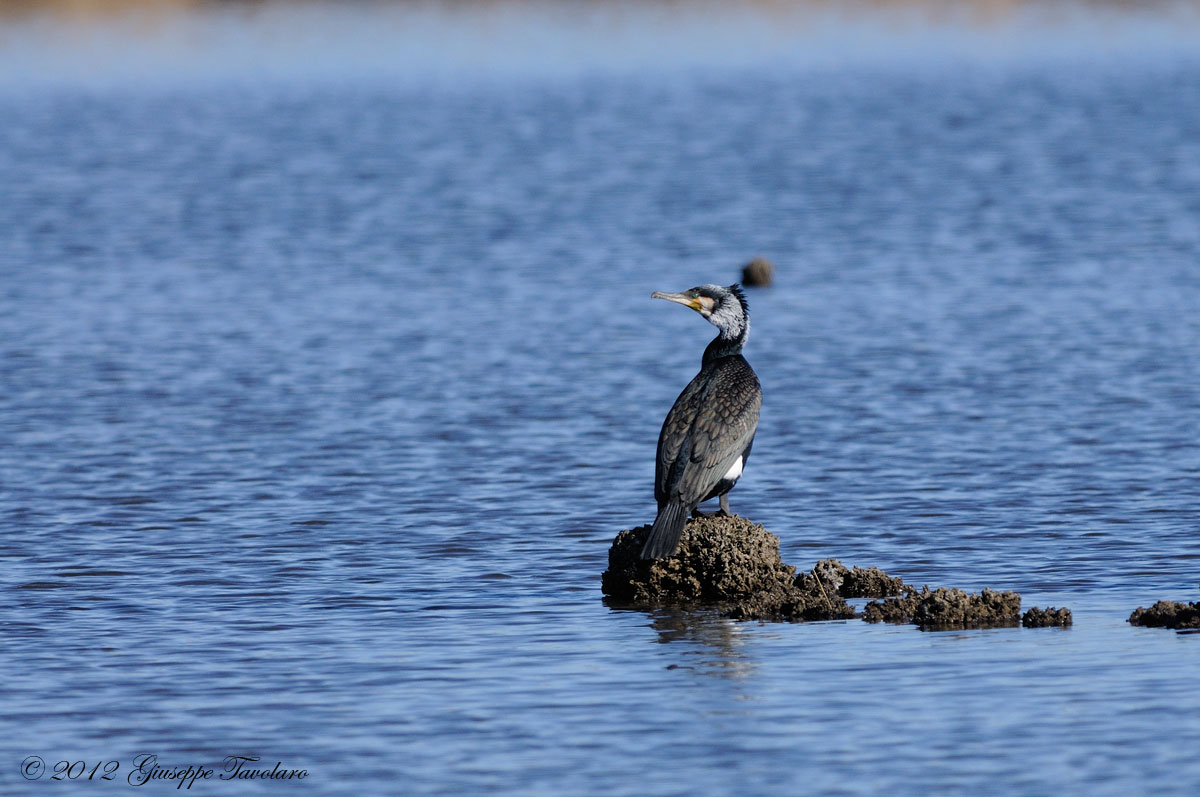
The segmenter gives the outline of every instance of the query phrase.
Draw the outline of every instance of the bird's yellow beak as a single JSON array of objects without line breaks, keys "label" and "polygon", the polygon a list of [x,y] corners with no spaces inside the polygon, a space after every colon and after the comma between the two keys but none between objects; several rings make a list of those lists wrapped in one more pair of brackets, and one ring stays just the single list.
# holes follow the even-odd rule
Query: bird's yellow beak
[{"label": "bird's yellow beak", "polygon": [[698,298],[692,298],[688,293],[671,293],[656,291],[651,294],[651,299],[662,299],[683,305],[698,312],[703,308]]}]

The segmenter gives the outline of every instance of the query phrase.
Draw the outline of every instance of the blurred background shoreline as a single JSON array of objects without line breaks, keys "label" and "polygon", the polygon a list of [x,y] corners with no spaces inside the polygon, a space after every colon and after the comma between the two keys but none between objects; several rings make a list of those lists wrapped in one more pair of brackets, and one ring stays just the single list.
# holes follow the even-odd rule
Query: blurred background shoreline
[{"label": "blurred background shoreline", "polygon": [[251,80],[391,82],[526,77],[538,80],[587,73],[636,75],[646,70],[685,71],[710,68],[725,72],[741,68],[782,70],[925,64],[1064,61],[1099,64],[1131,55],[1144,61],[1190,59],[1200,52],[1200,7],[1176,2],[1027,2],[987,0],[961,3],[902,0],[851,2],[547,2],[535,0],[452,0],[445,2],[213,2],[209,0],[0,0],[0,88],[142,86]]}]

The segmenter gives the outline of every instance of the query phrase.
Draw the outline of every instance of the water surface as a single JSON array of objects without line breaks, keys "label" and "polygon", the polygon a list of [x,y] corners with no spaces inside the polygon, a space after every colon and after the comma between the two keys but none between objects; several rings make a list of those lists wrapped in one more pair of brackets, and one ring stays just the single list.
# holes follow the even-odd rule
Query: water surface
[{"label": "water surface", "polygon": [[[693,19],[674,45],[689,57],[624,60],[584,25],[592,49],[544,74],[517,59],[441,55],[436,76],[405,73],[411,50],[360,56],[338,35],[314,62],[280,56],[266,72],[121,50],[85,74],[66,67],[35,82],[8,77],[0,91],[0,663],[0,784],[7,795],[51,788],[19,778],[23,758],[121,761],[117,790],[139,752],[178,766],[252,754],[312,773],[301,783],[239,784],[238,793],[987,793],[1192,794],[1200,784],[1200,693],[1195,688],[1200,637],[1127,626],[1128,612],[1160,598],[1197,600],[1200,510],[1200,66],[1186,25],[1133,15],[1114,34],[1104,11],[1039,34],[1064,46],[1034,53],[1010,22],[958,30],[825,20],[844,40],[896,44],[804,57],[808,34],[786,27],[776,49],[747,58],[708,48],[729,29]],[[654,442],[665,410],[696,369],[712,327],[648,294],[734,278],[756,253],[776,261],[778,285],[750,295],[754,330],[746,353],[765,387],[760,434],[731,506],[779,534],[784,560],[806,567],[828,555],[932,585],[1019,590],[1028,605],[1072,607],[1073,629],[936,633],[853,622],[763,626],[699,614],[610,610],[598,590],[612,536],[651,519]],[[50,62],[63,23],[36,16],[7,22],[45,37],[0,46],[5,64]],[[125,35],[105,25],[84,35],[100,50]],[[513,28],[553,39],[554,26],[525,16]],[[163,23],[221,32],[227,16]],[[636,25],[605,17],[620,42],[637,39]]]}]

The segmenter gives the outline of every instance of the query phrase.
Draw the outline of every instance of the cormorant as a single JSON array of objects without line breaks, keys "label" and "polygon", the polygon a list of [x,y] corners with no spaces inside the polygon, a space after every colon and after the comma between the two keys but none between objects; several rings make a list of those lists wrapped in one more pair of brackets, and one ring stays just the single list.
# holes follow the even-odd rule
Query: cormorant
[{"label": "cormorant", "polygon": [[749,332],[748,304],[739,285],[724,287],[708,284],[680,293],[654,292],[651,298],[661,298],[692,308],[720,330],[704,352],[701,370],[677,398],[663,424],[658,443],[655,488],[658,513],[640,556],[644,559],[657,559],[675,554],[687,517],[701,502],[719,496],[721,515],[730,515],[727,494],[740,477],[751,450],[761,407],[762,393],[758,379],[741,353]]}]

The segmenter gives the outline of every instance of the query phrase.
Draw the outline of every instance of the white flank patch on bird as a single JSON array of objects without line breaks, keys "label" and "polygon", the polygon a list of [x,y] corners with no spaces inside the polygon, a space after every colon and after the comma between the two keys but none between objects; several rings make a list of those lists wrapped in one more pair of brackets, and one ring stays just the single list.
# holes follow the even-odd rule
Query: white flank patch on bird
[{"label": "white flank patch on bird", "polygon": [[723,478],[726,480],[735,480],[739,478],[743,469],[743,457],[739,456],[726,473]]}]

